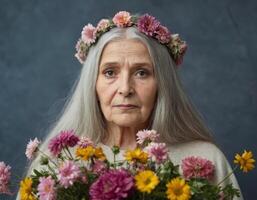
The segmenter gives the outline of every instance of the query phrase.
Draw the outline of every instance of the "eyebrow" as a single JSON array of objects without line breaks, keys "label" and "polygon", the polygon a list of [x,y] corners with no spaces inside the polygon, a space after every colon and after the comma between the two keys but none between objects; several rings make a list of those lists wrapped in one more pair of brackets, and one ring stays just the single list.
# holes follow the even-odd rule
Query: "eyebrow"
[{"label": "eyebrow", "polygon": [[[136,67],[137,66],[143,66],[141,65],[146,66],[150,66],[148,67],[152,66],[152,64],[148,62],[136,62],[138,63],[133,63],[133,65],[131,65]],[[118,65],[121,63],[117,62],[107,62],[103,63],[100,67],[104,67],[103,68],[109,65]]]}]

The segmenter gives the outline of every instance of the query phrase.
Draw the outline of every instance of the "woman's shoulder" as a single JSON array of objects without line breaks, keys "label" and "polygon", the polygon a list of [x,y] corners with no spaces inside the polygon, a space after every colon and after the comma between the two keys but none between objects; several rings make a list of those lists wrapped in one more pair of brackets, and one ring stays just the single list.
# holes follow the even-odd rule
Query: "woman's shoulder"
[{"label": "woman's shoulder", "polygon": [[226,159],[222,151],[213,143],[205,141],[196,140],[194,141],[186,142],[173,144],[168,146],[169,150],[170,157],[174,159],[178,162],[182,159],[189,156],[200,156],[200,157],[208,159],[216,163],[217,162],[222,162],[222,161],[226,163]]}]

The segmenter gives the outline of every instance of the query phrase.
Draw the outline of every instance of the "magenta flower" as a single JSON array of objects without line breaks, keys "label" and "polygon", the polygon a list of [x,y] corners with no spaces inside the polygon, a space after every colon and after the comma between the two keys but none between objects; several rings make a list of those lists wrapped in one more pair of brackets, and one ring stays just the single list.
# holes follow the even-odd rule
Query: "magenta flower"
[{"label": "magenta flower", "polygon": [[157,38],[159,42],[165,44],[163,43],[168,43],[171,39],[171,34],[168,29],[167,27],[161,25],[157,28],[156,32],[157,36],[155,37]]},{"label": "magenta flower", "polygon": [[195,178],[205,178],[210,180],[213,177],[214,173],[214,166],[210,160],[204,159],[200,157],[190,156],[192,157],[188,157],[182,160],[182,165],[181,165],[183,172],[183,174],[186,179]]},{"label": "magenta flower", "polygon": [[3,193],[1,194],[6,194],[10,195],[11,193],[9,189],[9,184],[11,176],[11,168],[10,166],[5,164],[4,162],[0,162],[0,194]]},{"label": "magenta flower", "polygon": [[25,153],[28,159],[30,160],[34,157],[36,152],[37,152],[39,144],[40,144],[40,140],[39,142],[37,138],[35,138],[32,142],[31,138],[28,144],[27,143],[26,151]]},{"label": "magenta flower", "polygon": [[94,146],[94,145],[91,139],[90,139],[86,137],[81,137],[79,143],[78,141],[78,146],[82,148],[86,148],[88,146]]},{"label": "magenta flower", "polygon": [[158,164],[160,164],[167,160],[168,158],[168,148],[167,148],[165,143],[159,143],[151,142],[145,149],[145,150],[148,154],[150,158]]},{"label": "magenta flower", "polygon": [[63,148],[68,147],[73,147],[78,143],[79,139],[75,134],[76,133],[72,130],[68,131],[62,131],[55,137],[51,139],[49,144],[48,147],[51,153],[55,156],[59,155],[61,152]]},{"label": "magenta flower", "polygon": [[49,177],[45,178],[47,177],[40,177],[39,182],[40,180],[40,182],[37,188],[38,190],[39,200],[55,200],[56,198],[56,194],[55,181],[49,176]]},{"label": "magenta flower", "polygon": [[144,14],[146,15],[142,15],[138,20],[137,23],[138,29],[139,31],[144,33],[149,36],[154,36],[154,35],[156,32],[160,24],[160,22],[159,21],[155,19],[155,17],[148,15],[150,14]]},{"label": "magenta flower", "polygon": [[137,137],[137,143],[139,144],[143,144],[145,142],[152,142],[157,141],[158,137],[159,139],[159,134],[156,134],[158,133],[154,130],[141,130],[143,131],[138,131],[136,135]]},{"label": "magenta flower", "polygon": [[71,161],[67,161],[63,163],[62,164],[58,170],[58,172],[57,176],[59,181],[60,181],[60,186],[61,184],[64,188],[68,188],[68,187],[73,185],[75,181],[76,181],[80,178],[81,174],[81,172],[78,166],[74,164],[75,163]]},{"label": "magenta flower", "polygon": [[128,197],[132,189],[134,184],[133,181],[133,176],[123,169],[118,169],[120,170],[111,170],[107,172],[102,175],[91,185],[90,190],[89,192],[92,200],[120,200]]},{"label": "magenta flower", "polygon": [[112,20],[117,27],[126,27],[132,25],[131,18],[131,16],[129,12],[123,11],[121,11],[116,14],[115,15]]},{"label": "magenta flower", "polygon": [[84,42],[89,45],[95,42],[96,36],[96,29],[93,25],[89,23],[88,25],[87,23],[86,27],[85,25],[81,33],[81,37]]}]

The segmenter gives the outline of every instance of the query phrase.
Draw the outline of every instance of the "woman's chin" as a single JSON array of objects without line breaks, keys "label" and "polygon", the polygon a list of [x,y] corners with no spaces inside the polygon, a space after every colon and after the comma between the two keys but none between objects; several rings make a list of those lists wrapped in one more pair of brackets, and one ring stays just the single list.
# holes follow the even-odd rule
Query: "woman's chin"
[{"label": "woman's chin", "polygon": [[117,118],[113,120],[113,123],[117,125],[117,126],[126,127],[137,127],[141,125],[142,124],[142,120],[139,118],[127,117],[122,116],[122,117]]}]

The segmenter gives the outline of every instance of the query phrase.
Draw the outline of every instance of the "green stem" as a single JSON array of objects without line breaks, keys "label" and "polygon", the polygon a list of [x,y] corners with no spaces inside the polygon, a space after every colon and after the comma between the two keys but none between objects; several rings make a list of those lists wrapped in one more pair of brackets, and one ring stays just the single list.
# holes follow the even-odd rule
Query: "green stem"
[{"label": "green stem", "polygon": [[218,186],[222,183],[229,177],[231,176],[238,167],[238,165],[234,167],[232,171],[225,176],[217,185]]},{"label": "green stem", "polygon": [[69,155],[71,160],[75,160],[74,159],[72,155],[67,146],[65,148],[67,151]]},{"label": "green stem", "polygon": [[47,157],[49,161],[53,163],[57,168],[59,166],[46,154],[38,148],[38,151],[46,157]]}]

